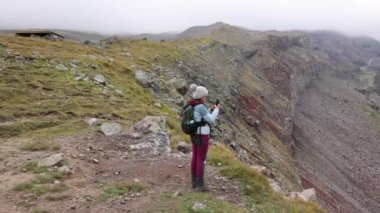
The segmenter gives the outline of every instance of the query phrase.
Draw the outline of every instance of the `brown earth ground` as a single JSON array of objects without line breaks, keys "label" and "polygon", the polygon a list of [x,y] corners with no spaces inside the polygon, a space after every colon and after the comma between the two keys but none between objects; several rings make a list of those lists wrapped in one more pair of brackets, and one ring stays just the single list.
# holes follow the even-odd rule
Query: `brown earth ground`
[{"label": "brown earth ground", "polygon": [[[168,196],[173,197],[173,193],[180,192],[179,196],[183,196],[193,191],[190,186],[189,173],[190,154],[171,154],[163,156],[150,156],[129,150],[129,146],[123,142],[123,135],[115,136],[104,136],[98,133],[85,134],[54,139],[61,146],[60,150],[52,151],[23,151],[19,148],[28,141],[15,138],[1,141],[1,146],[0,183],[1,187],[0,194],[0,212],[4,213],[13,212],[29,212],[37,208],[47,210],[51,212],[169,212],[175,212],[177,208],[175,202],[164,202],[163,197]],[[31,194],[23,192],[15,192],[13,189],[15,185],[32,179],[37,175],[21,169],[29,162],[38,160],[55,153],[64,153],[65,164],[72,169],[72,174],[65,177],[62,181],[68,188],[62,192],[52,194],[58,200],[52,201],[47,199],[51,194],[36,197]],[[242,199],[244,199],[239,189],[238,183],[218,175],[218,167],[207,166],[206,177],[211,192],[206,193],[217,199],[226,201],[234,205],[243,205]],[[98,200],[103,188],[99,187],[103,183],[114,183],[121,180],[142,185],[144,189],[139,193],[132,193],[114,197],[104,201]],[[100,160],[95,164],[94,159]]]}]

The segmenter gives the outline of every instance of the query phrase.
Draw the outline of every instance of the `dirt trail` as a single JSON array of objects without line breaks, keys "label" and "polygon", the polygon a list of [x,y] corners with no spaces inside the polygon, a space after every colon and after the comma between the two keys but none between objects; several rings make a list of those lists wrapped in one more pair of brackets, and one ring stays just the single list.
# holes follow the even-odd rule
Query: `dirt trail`
[{"label": "dirt trail", "polygon": [[[21,151],[19,147],[27,141],[19,139],[10,139],[0,144],[2,160],[0,166],[0,212],[27,212],[37,207],[49,210],[53,212],[156,212],[158,208],[169,204],[163,204],[161,200],[165,194],[171,195],[178,190],[182,195],[192,191],[189,180],[189,169],[190,155],[180,154],[172,154],[159,156],[150,156],[129,150],[128,146],[123,139],[123,135],[106,137],[100,134],[87,134],[60,138],[53,140],[61,145],[61,149],[56,151],[39,151],[35,152]],[[31,199],[34,195],[23,192],[13,192],[13,187],[18,183],[33,179],[36,175],[30,172],[23,172],[21,167],[30,161],[35,161],[55,153],[64,153],[65,162],[71,169],[73,173],[61,181],[68,187],[65,191],[54,195],[62,198],[57,201],[47,201],[47,195],[43,195],[32,201],[30,207],[20,206],[20,201]],[[218,175],[218,168],[207,166],[206,171],[206,178],[212,196],[236,204],[242,203],[242,197],[237,183]],[[98,199],[102,189],[98,186],[102,183],[114,183],[121,180],[139,184],[144,187],[141,193],[116,197],[101,203]],[[97,159],[100,163],[95,163],[93,159]]]}]

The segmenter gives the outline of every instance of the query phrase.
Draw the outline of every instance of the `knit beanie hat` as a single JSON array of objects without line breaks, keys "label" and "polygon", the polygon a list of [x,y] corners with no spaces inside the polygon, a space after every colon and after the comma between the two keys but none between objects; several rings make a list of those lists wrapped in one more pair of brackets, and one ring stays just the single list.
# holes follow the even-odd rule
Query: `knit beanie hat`
[{"label": "knit beanie hat", "polygon": [[204,96],[207,96],[208,95],[208,91],[205,87],[201,86],[197,86],[196,84],[191,84],[190,87],[190,92],[192,92],[192,95],[193,99],[199,99]]}]

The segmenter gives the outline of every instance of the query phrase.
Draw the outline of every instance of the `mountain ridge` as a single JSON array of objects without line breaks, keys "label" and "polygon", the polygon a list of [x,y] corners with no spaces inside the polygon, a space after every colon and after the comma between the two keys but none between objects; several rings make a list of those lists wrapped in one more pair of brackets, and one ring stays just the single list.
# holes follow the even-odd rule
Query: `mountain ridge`
[{"label": "mountain ridge", "polygon": [[[79,65],[71,71],[80,84],[70,78],[68,72],[64,76],[73,88],[81,88],[81,93],[61,85],[64,80],[55,73],[57,89],[47,87],[50,77],[40,77],[26,85],[31,88],[30,95],[40,90],[44,93],[60,94],[56,100],[43,96],[46,100],[63,103],[67,100],[75,100],[68,103],[71,108],[66,107],[44,111],[51,108],[50,101],[31,103],[43,106],[21,115],[10,107],[13,102],[1,105],[5,113],[0,116],[8,122],[2,128],[17,136],[14,130],[19,125],[34,132],[33,128],[54,125],[61,129],[62,123],[46,123],[31,127],[20,120],[24,116],[49,116],[49,120],[59,116],[64,123],[87,116],[96,116],[120,122],[124,125],[130,126],[132,122],[129,117],[135,115],[134,110],[145,115],[168,113],[172,146],[185,138],[180,133],[175,116],[189,94],[178,93],[192,83],[206,86],[212,96],[210,100],[220,99],[224,107],[212,138],[219,141],[246,165],[260,165],[270,169],[270,179],[284,195],[289,196],[292,192],[311,187],[316,189],[318,201],[329,211],[363,211],[374,212],[377,208],[376,188],[370,186],[377,180],[373,173],[376,169],[376,154],[372,150],[379,133],[378,93],[379,71],[376,65],[379,61],[379,43],[370,39],[353,39],[334,33],[277,32],[257,32],[218,23],[211,30],[200,28],[207,35],[194,38],[183,38],[161,42],[137,39],[108,39],[86,46],[78,44],[46,42],[48,49],[36,48],[42,42],[38,39],[2,38],[1,43],[23,52],[23,54],[9,53],[4,49],[2,58],[9,81],[2,84],[9,85],[23,76],[13,76],[12,68],[21,71],[35,70],[27,75],[34,76],[40,72],[49,74],[49,69],[60,64],[71,67],[74,62]],[[98,71],[115,86],[100,91],[93,85],[87,85],[83,79],[93,76]],[[96,105],[101,103],[100,98],[106,100],[107,107],[94,107],[81,97],[86,93]],[[47,55],[47,59],[38,59],[34,62],[28,62],[33,51],[40,51]],[[133,90],[138,94],[131,104],[119,99],[121,87],[122,96],[130,98]],[[14,90],[6,85],[1,98],[8,99]],[[155,109],[150,95],[166,106],[160,110]],[[145,81],[134,83],[135,73],[144,73]],[[351,126],[355,119],[367,129],[357,129]],[[364,142],[360,152],[356,151],[359,145],[354,142],[358,140],[356,134]],[[352,168],[348,167],[345,158],[355,156]],[[358,184],[359,178],[365,178],[370,185]],[[343,148],[330,152],[325,150],[325,146],[333,150],[334,146]],[[347,134],[347,143],[339,137]],[[17,107],[20,103],[18,99],[13,99]],[[333,121],[330,114],[338,115]],[[353,131],[347,131],[344,127],[351,127]],[[18,97],[21,96],[22,92],[17,90]],[[77,129],[87,129],[82,125]],[[345,153],[335,155],[340,150]],[[323,170],[318,162],[323,162]],[[254,203],[255,209],[261,206]],[[69,52],[76,48],[75,54]],[[29,45],[17,45],[24,42]],[[65,49],[64,44],[72,49]],[[360,176],[356,171],[363,171]],[[113,111],[110,115],[107,108]],[[141,89],[140,84],[146,89]],[[328,129],[322,128],[329,125]]]}]

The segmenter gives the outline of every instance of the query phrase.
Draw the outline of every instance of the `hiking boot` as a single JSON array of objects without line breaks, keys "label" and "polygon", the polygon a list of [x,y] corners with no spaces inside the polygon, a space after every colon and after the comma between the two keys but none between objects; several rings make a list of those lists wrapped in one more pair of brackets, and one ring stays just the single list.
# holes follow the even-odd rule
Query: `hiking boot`
[{"label": "hiking boot", "polygon": [[205,185],[203,180],[198,180],[196,181],[196,185],[195,189],[196,191],[205,192],[209,191],[209,190]]},{"label": "hiking boot", "polygon": [[196,180],[195,176],[192,176],[191,178],[192,188],[196,188]]}]

